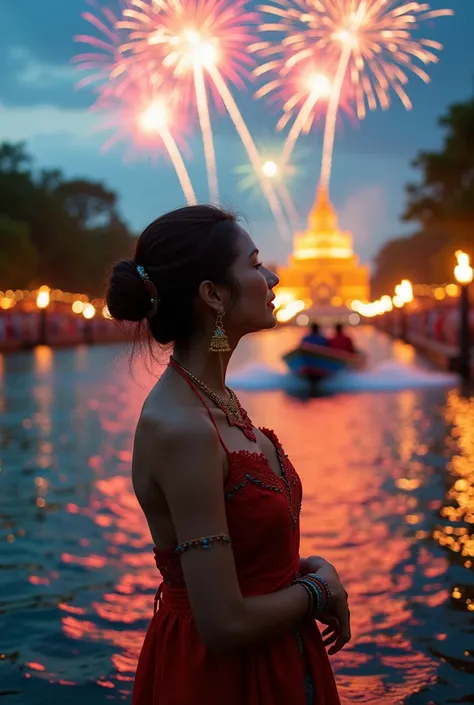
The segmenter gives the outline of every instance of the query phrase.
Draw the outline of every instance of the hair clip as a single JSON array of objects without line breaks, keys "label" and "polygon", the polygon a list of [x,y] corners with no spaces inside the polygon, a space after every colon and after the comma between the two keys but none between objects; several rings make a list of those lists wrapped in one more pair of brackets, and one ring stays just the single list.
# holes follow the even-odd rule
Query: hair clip
[{"label": "hair clip", "polygon": [[156,287],[150,279],[148,274],[145,269],[142,265],[137,265],[136,269],[145,286],[146,290],[150,297],[151,305],[150,311],[147,315],[148,318],[153,317],[156,313],[158,308],[159,300]]}]

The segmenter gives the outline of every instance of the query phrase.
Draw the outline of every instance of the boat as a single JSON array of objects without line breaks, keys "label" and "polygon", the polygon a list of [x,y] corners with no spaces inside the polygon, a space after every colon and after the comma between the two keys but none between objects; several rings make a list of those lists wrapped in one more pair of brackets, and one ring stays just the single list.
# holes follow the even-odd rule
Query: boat
[{"label": "boat", "polygon": [[327,346],[321,346],[309,343],[301,343],[298,347],[284,355],[283,359],[292,373],[305,378],[313,382],[317,382],[345,370],[357,370],[364,367],[366,360],[365,356],[362,352],[351,353],[344,351],[333,349]]}]

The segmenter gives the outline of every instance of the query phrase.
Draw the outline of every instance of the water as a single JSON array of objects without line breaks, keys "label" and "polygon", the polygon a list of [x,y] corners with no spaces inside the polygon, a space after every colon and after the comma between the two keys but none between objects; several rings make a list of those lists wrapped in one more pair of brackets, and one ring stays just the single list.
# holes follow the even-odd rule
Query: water
[{"label": "water", "polygon": [[[279,356],[293,345],[297,331],[284,330],[247,339],[237,353],[231,375],[244,405],[258,424],[275,427],[301,475],[305,491],[302,519],[302,555],[321,554],[336,564],[351,597],[353,642],[332,659],[343,703],[438,704],[474,702],[474,583],[471,564],[474,559],[474,402],[459,395],[450,376],[430,374],[409,348],[362,329],[359,344],[370,352],[371,371],[337,381],[328,395],[312,400],[285,375]],[[136,660],[151,613],[157,580],[147,528],[133,495],[129,474],[133,429],[151,379],[137,370],[131,381],[124,348],[117,346],[52,351],[47,348],[0,358],[0,409],[2,413],[0,495],[0,693],[9,704],[129,702]]]}]

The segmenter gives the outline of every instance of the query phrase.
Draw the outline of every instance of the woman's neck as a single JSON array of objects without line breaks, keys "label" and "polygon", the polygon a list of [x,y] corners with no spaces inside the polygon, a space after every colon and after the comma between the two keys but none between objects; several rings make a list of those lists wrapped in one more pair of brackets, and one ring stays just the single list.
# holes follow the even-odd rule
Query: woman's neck
[{"label": "woman's neck", "polygon": [[225,382],[227,369],[232,353],[218,353],[208,352],[209,345],[205,346],[196,346],[187,350],[181,350],[177,347],[172,354],[177,363],[191,373],[212,390],[216,394],[220,396],[226,396]]}]

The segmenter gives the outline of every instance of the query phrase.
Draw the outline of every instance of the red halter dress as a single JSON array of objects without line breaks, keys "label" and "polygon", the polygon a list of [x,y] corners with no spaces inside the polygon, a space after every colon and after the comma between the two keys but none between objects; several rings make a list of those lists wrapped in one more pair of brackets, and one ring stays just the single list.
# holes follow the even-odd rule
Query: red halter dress
[{"label": "red halter dress", "polygon": [[[154,547],[155,562],[163,578],[155,602],[155,612],[144,641],[137,668],[132,705],[341,705],[332,671],[319,629],[313,620],[303,621],[294,629],[257,645],[220,654],[210,652],[198,634],[190,607],[180,563],[180,556],[173,553],[175,546],[162,551]],[[244,597],[268,594],[288,587],[298,574],[300,530],[299,523],[302,495],[301,482],[275,434],[267,429],[260,429],[275,446],[280,464],[281,478],[274,473],[262,452],[229,451],[222,439],[210,409],[193,383],[176,368],[188,382],[207,410],[228,459],[228,476],[224,487],[227,519],[240,587]]]}]

